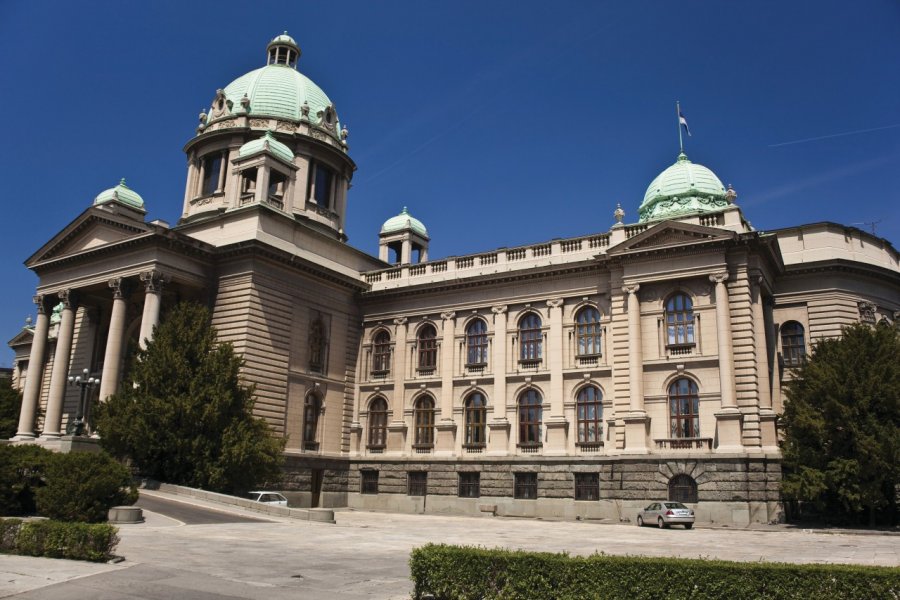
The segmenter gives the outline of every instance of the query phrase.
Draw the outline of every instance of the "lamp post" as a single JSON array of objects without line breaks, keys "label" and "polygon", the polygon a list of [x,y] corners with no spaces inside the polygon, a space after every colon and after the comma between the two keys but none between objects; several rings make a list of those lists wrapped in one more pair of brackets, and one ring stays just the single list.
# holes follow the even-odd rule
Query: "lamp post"
[{"label": "lamp post", "polygon": [[89,369],[84,368],[81,375],[71,376],[68,377],[68,384],[80,386],[80,398],[74,423],[73,435],[78,436],[82,435],[84,427],[84,420],[86,409],[85,402],[88,395],[88,391],[93,389],[95,385],[99,387],[100,381],[100,377],[89,377]]}]

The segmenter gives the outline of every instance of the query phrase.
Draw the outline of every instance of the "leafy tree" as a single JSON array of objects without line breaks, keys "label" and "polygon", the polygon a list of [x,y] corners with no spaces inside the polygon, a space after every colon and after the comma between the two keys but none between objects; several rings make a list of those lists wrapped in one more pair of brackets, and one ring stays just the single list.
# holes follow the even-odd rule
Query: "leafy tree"
[{"label": "leafy tree", "polygon": [[0,445],[0,516],[9,516],[32,515],[36,513],[35,496],[36,490],[44,485],[44,473],[48,465],[57,455],[49,450],[33,444],[22,445]]},{"label": "leafy tree", "polygon": [[242,362],[229,343],[218,343],[208,309],[195,304],[182,303],[173,308],[155,332],[154,339],[140,352],[119,392],[100,407],[97,423],[102,445],[115,456],[131,458],[145,475],[167,482],[224,492],[239,493],[279,478],[284,440],[275,436],[265,421],[252,415],[253,388],[242,385],[239,374]]},{"label": "leafy tree", "polygon": [[10,378],[2,378],[0,381],[0,440],[11,438],[16,434],[22,399],[21,393],[12,388],[12,382]]},{"label": "leafy tree", "polygon": [[815,345],[809,360],[786,386],[783,451],[786,474],[781,487],[786,498],[810,503],[824,516],[846,521],[867,515],[869,525],[874,525],[879,512],[895,523],[897,516],[897,487],[900,482],[900,331],[899,327],[882,324],[875,327],[856,325],[845,328],[841,338],[822,340]]}]

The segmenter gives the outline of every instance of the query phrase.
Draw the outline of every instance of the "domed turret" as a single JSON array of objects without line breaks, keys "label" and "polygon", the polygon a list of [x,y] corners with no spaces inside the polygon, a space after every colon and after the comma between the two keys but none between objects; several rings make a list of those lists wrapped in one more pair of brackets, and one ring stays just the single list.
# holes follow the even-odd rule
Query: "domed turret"
[{"label": "domed turret", "polygon": [[653,180],[646,191],[644,199],[639,209],[639,222],[658,220],[699,213],[717,211],[727,207],[729,203],[726,190],[719,178],[709,169],[704,166],[692,163],[682,151],[675,163],[666,169]]},{"label": "domed turret", "polygon": [[143,199],[139,194],[127,187],[124,177],[117,186],[105,190],[96,196],[93,202],[94,206],[115,202],[143,212],[145,212]]},{"label": "domed turret", "polygon": [[399,232],[408,229],[424,237],[428,238],[427,230],[422,222],[409,214],[407,207],[404,206],[401,213],[385,221],[379,233],[384,234]]},{"label": "domed turret", "polygon": [[[393,262],[397,264],[409,264],[413,262],[424,262],[428,260],[427,256],[429,239],[426,227],[421,221],[411,216],[404,205],[400,214],[385,221],[379,234],[379,258],[386,262]],[[413,261],[414,252],[418,255],[417,260]],[[391,256],[393,252],[393,261]]]},{"label": "domed turret", "polygon": [[250,141],[241,146],[238,152],[238,158],[245,158],[253,155],[257,153],[266,151],[287,163],[292,163],[294,156],[293,152],[286,145],[275,139],[271,131],[266,131],[264,136]]}]

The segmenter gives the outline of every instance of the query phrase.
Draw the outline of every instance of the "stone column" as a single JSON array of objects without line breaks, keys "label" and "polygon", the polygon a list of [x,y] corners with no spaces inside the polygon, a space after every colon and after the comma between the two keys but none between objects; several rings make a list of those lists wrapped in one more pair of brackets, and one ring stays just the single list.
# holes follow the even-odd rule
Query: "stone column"
[{"label": "stone column", "polygon": [[754,282],[754,294],[752,310],[753,327],[757,358],[757,385],[758,391],[761,441],[762,451],[767,452],[777,452],[776,415],[772,408],[772,401],[770,375],[769,367],[771,338],[764,309],[763,276],[758,276]]},{"label": "stone column", "polygon": [[139,342],[141,350],[146,349],[147,343],[153,339],[154,329],[158,324],[160,311],[162,286],[165,282],[165,277],[158,271],[154,271],[141,272],[140,277],[145,287],[145,296],[139,338]]},{"label": "stone column", "polygon": [[547,359],[551,377],[549,386],[550,402],[550,415],[544,422],[547,429],[547,445],[544,451],[544,455],[565,454],[567,449],[567,422],[564,414],[563,353],[564,346],[562,320],[563,307],[564,301],[560,298],[555,298],[547,301],[549,317],[548,351],[544,354]]},{"label": "stone column", "polygon": [[410,264],[411,260],[411,240],[407,237],[402,241],[401,250],[400,265],[406,265]]},{"label": "stone column", "polygon": [[491,310],[494,316],[493,361],[494,380],[493,395],[491,399],[492,411],[492,418],[488,425],[490,433],[488,447],[488,454],[508,454],[510,431],[510,425],[506,412],[507,399],[506,395],[507,357],[507,305],[494,305]]},{"label": "stone column", "polygon": [[101,379],[99,395],[100,400],[104,401],[117,391],[119,381],[125,332],[125,322],[127,309],[125,295],[127,283],[121,278],[114,278],[107,283],[113,291],[113,301],[109,328],[104,358],[104,364]]},{"label": "stone column", "polygon": [[407,327],[408,319],[404,317],[397,317],[393,322],[395,326],[395,341],[392,370],[393,384],[392,419],[388,426],[387,453],[401,454],[406,446],[406,438],[407,426],[404,415],[405,403],[404,384],[407,374]]},{"label": "stone column", "polygon": [[49,316],[46,305],[46,298],[42,295],[37,295],[32,298],[37,306],[37,313],[29,360],[17,434],[14,439],[31,439],[35,437],[34,425],[41,388],[42,378],[45,362],[45,355],[47,339],[49,328]]},{"label": "stone column", "polygon": [[74,329],[74,320],[76,307],[74,293],[66,289],[58,294],[63,304],[51,376],[49,394],[42,438],[57,438],[61,436],[60,432],[63,404],[66,390],[67,380]]},{"label": "stone column", "polygon": [[717,452],[743,452],[741,437],[741,423],[742,415],[737,407],[733,355],[733,344],[728,291],[726,284],[728,273],[723,272],[710,275],[710,281],[715,283],[717,341],[721,395],[721,409],[715,413],[718,430],[718,441]]},{"label": "stone column", "polygon": [[443,333],[440,357],[441,381],[441,400],[440,421],[436,424],[437,436],[435,454],[452,454],[455,448],[455,439],[457,427],[453,419],[453,378],[455,326],[455,312],[449,311],[441,314],[443,325]]},{"label": "stone column", "polygon": [[649,420],[644,409],[643,374],[643,360],[640,301],[638,293],[640,284],[631,284],[622,287],[627,296],[628,333],[629,343],[629,413],[622,418],[625,424],[625,453],[648,453],[647,440],[647,429]]}]

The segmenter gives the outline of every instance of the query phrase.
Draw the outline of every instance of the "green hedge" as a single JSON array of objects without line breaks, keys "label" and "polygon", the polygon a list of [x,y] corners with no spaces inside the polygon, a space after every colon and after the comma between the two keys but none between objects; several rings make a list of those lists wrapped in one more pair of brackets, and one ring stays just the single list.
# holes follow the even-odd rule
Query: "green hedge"
[{"label": "green hedge", "polygon": [[69,523],[48,520],[24,521],[17,519],[0,519],[0,552],[11,554],[101,562],[109,560],[119,541],[117,528],[107,524]]},{"label": "green hedge", "polygon": [[568,555],[430,544],[413,550],[410,561],[411,575],[414,582],[414,598],[421,599],[431,595],[437,600],[477,599],[490,600],[563,600],[604,599],[640,600],[679,599],[711,600],[840,598],[846,600],[900,597],[900,569],[838,565],[801,565],[774,563],[741,563],[707,560],[596,555],[572,558]]}]

